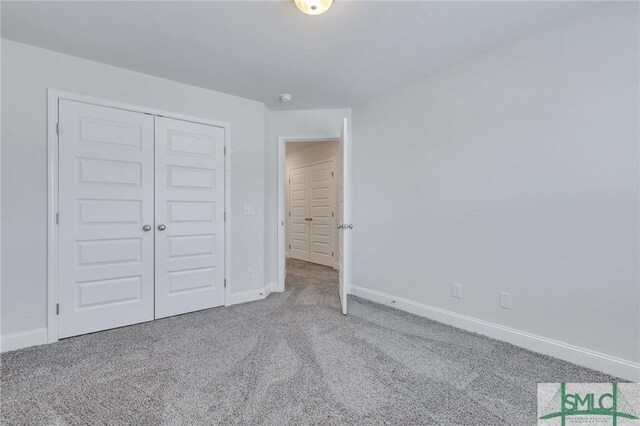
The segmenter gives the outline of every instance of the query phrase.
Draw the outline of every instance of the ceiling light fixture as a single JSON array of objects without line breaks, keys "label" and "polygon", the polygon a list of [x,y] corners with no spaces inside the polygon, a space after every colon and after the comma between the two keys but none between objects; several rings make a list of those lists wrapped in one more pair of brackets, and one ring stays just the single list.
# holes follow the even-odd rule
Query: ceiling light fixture
[{"label": "ceiling light fixture", "polygon": [[280,97],[280,101],[284,102],[288,102],[292,100],[292,95],[290,94],[281,94]]},{"label": "ceiling light fixture", "polygon": [[299,10],[306,14],[313,15],[318,15],[323,13],[327,11],[331,6],[334,0],[294,0],[296,5]]}]

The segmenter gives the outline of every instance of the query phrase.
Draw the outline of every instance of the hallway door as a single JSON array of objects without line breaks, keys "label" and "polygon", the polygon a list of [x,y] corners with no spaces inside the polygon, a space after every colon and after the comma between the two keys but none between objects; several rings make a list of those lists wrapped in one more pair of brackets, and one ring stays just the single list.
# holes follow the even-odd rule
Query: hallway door
[{"label": "hallway door", "polygon": [[289,187],[290,221],[289,256],[296,259],[307,261],[327,266],[334,267],[334,250],[335,230],[333,226],[334,216],[334,198],[335,186],[334,174],[334,162],[331,160],[320,163],[301,167],[290,170]]},{"label": "hallway door", "polygon": [[347,296],[350,280],[350,264],[351,230],[353,226],[351,223],[351,193],[350,180],[351,176],[350,163],[350,142],[348,132],[348,120],[344,117],[340,139],[340,160],[339,169],[341,177],[339,187],[339,205],[338,212],[339,223],[338,227],[339,233],[338,249],[339,269],[339,292],[343,314],[347,315]]}]

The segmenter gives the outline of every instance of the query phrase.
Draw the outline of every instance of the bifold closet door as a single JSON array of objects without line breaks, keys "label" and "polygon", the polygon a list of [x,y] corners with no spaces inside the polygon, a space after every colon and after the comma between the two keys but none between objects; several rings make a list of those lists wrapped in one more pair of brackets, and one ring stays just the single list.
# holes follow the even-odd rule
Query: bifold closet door
[{"label": "bifold closet door", "polygon": [[154,316],[154,234],[152,230],[154,215],[153,187],[154,183],[154,118],[150,115],[65,100],[59,100],[59,269],[58,278],[59,326],[58,333],[61,338],[152,320]]},{"label": "bifold closet door", "polygon": [[155,214],[156,224],[155,235],[155,317],[159,318],[217,306],[224,304],[224,257],[225,240],[224,215],[225,193],[224,152],[225,134],[222,128],[156,116],[156,143],[155,174]]}]

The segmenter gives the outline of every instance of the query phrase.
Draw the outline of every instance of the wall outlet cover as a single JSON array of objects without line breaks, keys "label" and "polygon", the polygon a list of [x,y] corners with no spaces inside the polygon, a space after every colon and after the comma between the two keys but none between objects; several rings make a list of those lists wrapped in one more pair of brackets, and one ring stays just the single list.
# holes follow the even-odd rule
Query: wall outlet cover
[{"label": "wall outlet cover", "polygon": [[454,282],[453,284],[452,282],[452,294],[451,292],[452,297],[458,298],[462,298],[462,284]]},{"label": "wall outlet cover", "polygon": [[512,297],[511,293],[502,291],[500,292],[499,305],[500,307],[506,309],[512,309]]}]

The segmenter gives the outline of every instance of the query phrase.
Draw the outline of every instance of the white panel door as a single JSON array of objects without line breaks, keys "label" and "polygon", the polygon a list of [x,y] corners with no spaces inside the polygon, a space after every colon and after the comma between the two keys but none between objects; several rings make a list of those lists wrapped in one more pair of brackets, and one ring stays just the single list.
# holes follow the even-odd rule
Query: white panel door
[{"label": "white panel door", "polygon": [[350,141],[348,135],[348,121],[346,117],[343,122],[340,140],[340,162],[339,166],[341,178],[339,188],[339,226],[338,224],[339,234],[338,248],[339,266],[339,292],[343,314],[347,315],[347,294],[350,276],[350,260],[351,230],[353,226],[351,223],[351,217],[350,158]]},{"label": "white panel door", "polygon": [[290,243],[289,256],[300,260],[309,261],[309,217],[309,167],[290,170],[289,177],[290,181],[289,186],[289,194],[290,216],[289,220],[290,228]]},{"label": "white panel door", "polygon": [[311,262],[333,267],[334,265],[334,241],[335,229],[333,225],[333,210],[335,186],[334,177],[334,163],[331,161],[307,167],[309,168],[310,195],[309,199],[310,207],[310,248],[309,259]]},{"label": "white panel door", "polygon": [[159,318],[224,305],[225,252],[224,216],[225,208],[225,190],[224,155],[225,132],[222,128],[156,116],[156,187],[155,194],[156,209],[155,312],[155,317]]},{"label": "white panel door", "polygon": [[147,224],[150,231],[153,225],[154,135],[153,116],[149,115],[66,100],[59,100],[59,338],[61,338],[152,320],[154,316],[153,270],[154,258],[154,233],[142,229]]}]

